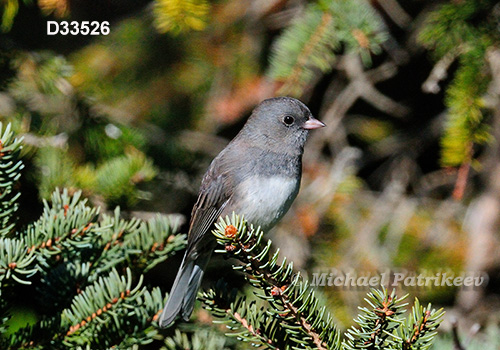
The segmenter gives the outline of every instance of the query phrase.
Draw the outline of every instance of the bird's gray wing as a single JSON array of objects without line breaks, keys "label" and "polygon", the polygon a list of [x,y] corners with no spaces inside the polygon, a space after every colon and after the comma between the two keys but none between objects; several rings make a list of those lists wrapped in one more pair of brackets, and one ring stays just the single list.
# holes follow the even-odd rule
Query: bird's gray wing
[{"label": "bird's gray wing", "polygon": [[189,230],[187,252],[189,252],[199,244],[206,235],[227,205],[232,194],[229,177],[227,173],[217,171],[216,165],[212,164],[203,179],[198,198],[192,210],[190,226]]}]

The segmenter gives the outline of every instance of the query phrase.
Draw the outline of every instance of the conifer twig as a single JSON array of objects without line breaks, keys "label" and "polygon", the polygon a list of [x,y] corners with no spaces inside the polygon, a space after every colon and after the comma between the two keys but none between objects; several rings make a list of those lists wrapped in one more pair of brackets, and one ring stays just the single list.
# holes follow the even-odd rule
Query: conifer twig
[{"label": "conifer twig", "polygon": [[[258,254],[252,252],[249,248],[248,243],[244,243],[235,235],[231,245],[226,245],[226,249],[230,251],[234,249],[245,252],[250,253],[250,255],[239,255],[240,261],[252,267],[251,271],[247,270],[251,275],[260,277],[263,283],[268,285],[271,288],[270,293],[273,298],[280,301],[284,308],[283,313],[289,313],[293,315],[296,320],[303,328],[311,338],[318,349],[322,350],[326,348],[324,343],[321,339],[319,333],[315,330],[310,322],[303,316],[298,307],[293,304],[290,299],[291,296],[286,292],[288,288],[287,284],[291,282],[289,278],[279,282],[274,276],[275,271],[273,271],[272,266],[267,264],[261,265],[261,259]],[[225,227],[226,236],[230,238],[236,229],[234,226],[230,225]]]},{"label": "conifer twig", "polygon": [[464,161],[460,166],[458,170],[457,177],[455,185],[452,196],[456,200],[461,200],[463,197],[467,183],[468,176],[470,171],[473,154],[473,142],[468,142],[466,147],[466,151],[467,155]]},{"label": "conifer twig", "polygon": [[[280,343],[308,345],[318,349],[334,348],[340,341],[339,334],[332,322],[332,318],[327,312],[325,306],[321,307],[313,291],[300,275],[293,272],[293,264],[287,263],[285,258],[280,266],[277,263],[279,251],[270,255],[271,241],[263,242],[263,232],[259,229],[254,229],[253,226],[248,227],[244,220],[233,214],[232,219],[221,220],[216,226],[214,233],[219,244],[223,245],[225,249],[216,251],[236,258],[241,262],[242,266],[235,266],[234,269],[243,271],[247,280],[256,288],[265,293],[256,295],[260,298],[268,302],[271,309],[268,316],[264,316],[260,323],[265,323],[265,335],[273,342],[277,342],[277,347]],[[209,304],[209,300],[214,299],[204,296],[205,304]],[[236,308],[232,305],[233,319]]]},{"label": "conifer twig", "polygon": [[332,15],[327,12],[322,14],[320,23],[315,29],[314,33],[312,33],[308,42],[303,48],[299,55],[298,55],[296,63],[291,72],[284,83],[281,87],[278,92],[280,94],[290,94],[291,91],[302,85],[301,81],[301,77],[303,72],[307,65],[311,55],[315,47],[320,41],[324,35],[324,34],[329,28],[330,23],[332,20]]},{"label": "conifer twig", "polygon": [[447,72],[451,64],[456,60],[459,50],[451,51],[442,57],[434,66],[431,72],[427,78],[422,85],[422,90],[427,93],[431,93],[436,94],[440,91],[439,82],[447,78]]}]

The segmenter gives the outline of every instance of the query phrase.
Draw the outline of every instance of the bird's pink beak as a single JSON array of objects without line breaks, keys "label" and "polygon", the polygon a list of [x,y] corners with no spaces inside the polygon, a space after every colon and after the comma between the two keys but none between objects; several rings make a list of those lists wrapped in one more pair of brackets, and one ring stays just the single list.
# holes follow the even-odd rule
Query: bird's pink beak
[{"label": "bird's pink beak", "polygon": [[318,128],[325,127],[326,125],[322,122],[318,120],[311,116],[304,124],[303,128],[307,130],[317,129]]}]

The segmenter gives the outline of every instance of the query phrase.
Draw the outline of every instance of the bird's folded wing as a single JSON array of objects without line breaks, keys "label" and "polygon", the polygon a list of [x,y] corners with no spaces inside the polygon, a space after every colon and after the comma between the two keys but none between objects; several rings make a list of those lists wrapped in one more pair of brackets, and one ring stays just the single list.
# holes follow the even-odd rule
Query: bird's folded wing
[{"label": "bird's folded wing", "polygon": [[227,189],[225,177],[222,175],[212,176],[211,172],[208,172],[202,183],[198,199],[193,208],[190,225],[188,240],[188,251],[195,247],[201,240],[214,223],[219,217],[229,201],[231,194]]}]

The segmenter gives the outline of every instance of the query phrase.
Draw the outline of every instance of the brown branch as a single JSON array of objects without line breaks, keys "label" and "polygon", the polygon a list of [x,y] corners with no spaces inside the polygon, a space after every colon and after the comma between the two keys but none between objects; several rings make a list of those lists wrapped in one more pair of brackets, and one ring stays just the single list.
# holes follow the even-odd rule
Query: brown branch
[{"label": "brown branch", "polygon": [[442,88],[438,87],[440,82],[447,78],[447,73],[451,64],[455,61],[457,57],[460,52],[460,48],[449,52],[440,59],[434,66],[431,72],[426,80],[422,85],[422,90],[427,93],[438,94]]},{"label": "brown branch", "polygon": [[[314,329],[312,325],[299,311],[297,306],[290,302],[288,295],[284,293],[288,285],[291,281],[290,280],[279,282],[273,276],[273,274],[268,267],[263,269],[261,267],[260,261],[253,256],[242,255],[237,257],[239,260],[252,266],[251,271],[246,273],[252,272],[261,275],[262,280],[272,287],[271,290],[271,296],[280,300],[284,308],[292,313],[299,324],[311,338],[317,349],[322,350],[327,350],[327,346],[322,340],[319,334]],[[248,248],[256,242],[250,242],[245,245],[239,238],[237,234],[237,229],[232,224],[225,227],[225,237],[232,239],[232,243],[226,243],[225,248],[226,251],[231,253],[235,251],[248,251]],[[253,328],[247,323],[242,323],[243,326],[253,333]]]},{"label": "brown branch", "polygon": [[393,22],[397,24],[399,27],[404,28],[408,27],[411,24],[412,20],[411,16],[403,9],[396,0],[379,0],[374,2],[378,3],[380,6]]},{"label": "brown branch", "polygon": [[473,150],[473,143],[469,142],[466,147],[466,159],[461,165],[458,170],[457,178],[454,189],[452,197],[456,200],[461,200],[463,197],[467,183],[467,181],[470,170],[472,160]]},{"label": "brown branch", "polygon": [[[375,85],[378,81],[386,79],[397,72],[394,66],[385,66],[378,69],[376,67],[370,75],[365,70],[359,56],[355,55],[348,55],[344,57],[341,66],[350,80],[350,84],[353,84],[358,92],[359,97],[363,98],[376,108],[392,116],[400,118],[405,116],[409,113],[409,109],[405,106],[380,93],[375,87]],[[387,71],[387,68],[392,68],[392,70]]]},{"label": "brown branch", "polygon": [[343,72],[348,81],[346,86],[330,98],[324,100],[329,104],[322,107],[321,118],[328,127],[318,135],[310,140],[307,152],[308,156],[304,158],[313,163],[317,160],[323,147],[336,139],[335,135],[338,131],[342,120],[350,108],[361,98],[378,109],[396,118],[404,118],[409,112],[408,107],[384,95],[376,89],[375,85],[380,82],[389,79],[397,73],[397,66],[390,61],[366,72],[358,55],[345,55],[339,62],[336,69]]}]

